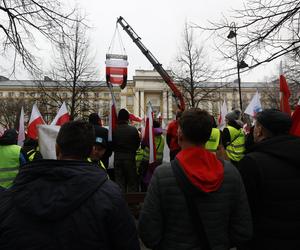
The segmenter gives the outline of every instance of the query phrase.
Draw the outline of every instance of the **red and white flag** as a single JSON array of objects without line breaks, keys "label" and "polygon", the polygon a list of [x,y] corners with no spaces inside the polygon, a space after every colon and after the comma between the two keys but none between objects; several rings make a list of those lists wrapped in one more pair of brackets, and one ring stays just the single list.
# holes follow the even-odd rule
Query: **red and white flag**
[{"label": "red and white flag", "polygon": [[289,103],[289,99],[291,94],[285,77],[284,77],[282,69],[282,62],[280,65],[280,101],[280,109],[281,111],[289,114],[290,115],[291,115],[291,111]]},{"label": "red and white flag", "polygon": [[115,129],[117,125],[117,118],[116,103],[114,95],[111,88],[110,84],[109,83],[109,88],[111,95],[112,99],[110,108],[109,119],[109,126],[108,137],[108,141],[112,141],[112,134]]},{"label": "red and white flag", "polygon": [[57,114],[54,119],[51,123],[50,125],[53,125],[62,126],[62,125],[70,120],[70,116],[68,112],[67,107],[65,102],[63,102]]},{"label": "red and white flag", "polygon": [[154,138],[153,119],[153,113],[152,108],[150,103],[148,103],[148,106],[146,124],[145,131],[143,141],[144,144],[149,146],[149,164],[151,164],[155,162],[156,160],[156,148]]},{"label": "red and white flag", "polygon": [[37,130],[37,125],[44,124],[46,124],[45,123],[38,109],[36,104],[34,104],[32,110],[30,118],[28,125],[27,132],[28,137],[33,139],[37,139],[38,135]]},{"label": "red and white flag", "polygon": [[251,101],[244,112],[244,113],[249,115],[253,117],[255,117],[257,113],[262,111],[262,107],[260,99],[260,94],[259,96],[258,90],[255,95],[253,97]]},{"label": "red and white flag", "polygon": [[17,144],[22,147],[24,144],[25,136],[24,119],[24,110],[22,106],[19,120],[18,140]]},{"label": "red and white flag", "polygon": [[294,112],[292,116],[292,125],[290,130],[290,134],[297,136],[300,136],[300,98],[298,102],[298,103]]},{"label": "red and white flag", "polygon": [[115,86],[119,86],[123,89],[126,85],[127,81],[127,66],[128,68],[127,56],[124,55],[108,54],[107,53],[105,62],[106,66],[106,79],[107,83],[109,83]]},{"label": "red and white flag", "polygon": [[225,119],[225,115],[226,116],[228,112],[227,107],[225,100],[224,100],[222,105],[221,107],[220,114],[218,118],[218,122],[219,126],[218,126],[220,130],[223,130],[226,125]]},{"label": "red and white flag", "polygon": [[144,120],[140,117],[138,116],[133,115],[135,114],[130,113],[129,116],[129,120],[132,121],[140,123]]}]

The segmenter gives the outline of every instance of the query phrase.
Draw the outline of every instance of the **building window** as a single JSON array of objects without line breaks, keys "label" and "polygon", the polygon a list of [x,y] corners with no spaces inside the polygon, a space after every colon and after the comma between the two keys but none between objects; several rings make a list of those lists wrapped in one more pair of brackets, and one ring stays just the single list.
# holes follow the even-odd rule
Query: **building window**
[{"label": "building window", "polygon": [[0,97],[3,97],[3,93],[1,91],[0,93]]},{"label": "building window", "polygon": [[13,97],[14,96],[14,92],[9,92],[8,95],[8,97]]},{"label": "building window", "polygon": [[88,93],[84,93],[84,97],[87,98],[89,97],[89,94]]},{"label": "building window", "polygon": [[99,98],[99,93],[97,91],[95,94],[94,92],[94,97],[97,98]]},{"label": "building window", "polygon": [[104,98],[109,98],[109,93],[105,93],[103,94]]},{"label": "building window", "polygon": [[25,95],[25,93],[24,92],[20,92],[19,95],[19,97],[23,98]]},{"label": "building window", "polygon": [[131,106],[135,103],[133,103],[134,101],[133,96],[127,96],[127,105]]}]

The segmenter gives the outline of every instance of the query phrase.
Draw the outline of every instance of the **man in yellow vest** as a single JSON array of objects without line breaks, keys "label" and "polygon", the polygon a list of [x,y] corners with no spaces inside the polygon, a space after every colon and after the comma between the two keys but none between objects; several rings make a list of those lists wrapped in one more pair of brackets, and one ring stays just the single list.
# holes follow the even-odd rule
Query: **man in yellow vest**
[{"label": "man in yellow vest", "polygon": [[243,123],[239,120],[240,118],[240,111],[238,110],[234,110],[226,115],[225,117],[227,125],[223,130],[222,135],[222,141],[223,145],[226,150],[227,157],[229,158],[232,163],[236,166],[239,161],[243,158],[245,151],[245,136],[242,127],[243,127]]},{"label": "man in yellow vest", "polygon": [[211,116],[212,125],[212,129],[210,137],[208,141],[206,142],[205,147],[205,148],[211,152],[216,153],[221,140],[221,132],[217,127],[217,125],[213,116]]},{"label": "man in yellow vest", "polygon": [[20,165],[21,165],[27,162],[26,161],[22,153],[21,152],[21,147],[17,145],[17,132],[13,129],[9,129],[4,132],[0,139],[0,186],[5,188],[9,188],[12,184],[19,170]]}]

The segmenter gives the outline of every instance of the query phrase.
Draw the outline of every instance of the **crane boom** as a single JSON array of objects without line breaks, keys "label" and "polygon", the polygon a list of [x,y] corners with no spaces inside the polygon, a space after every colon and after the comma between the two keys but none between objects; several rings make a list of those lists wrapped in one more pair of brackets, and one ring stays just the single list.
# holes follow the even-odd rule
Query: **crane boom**
[{"label": "crane boom", "polygon": [[[185,108],[185,103],[182,94],[178,89],[170,76],[155,57],[145,46],[141,41],[141,39],[132,28],[124,19],[121,15],[117,20],[117,24],[118,22],[126,32],[137,46],[150,62],[153,66],[170,88],[172,91],[176,99],[178,107],[182,112]],[[179,99],[179,104],[178,102]]]}]

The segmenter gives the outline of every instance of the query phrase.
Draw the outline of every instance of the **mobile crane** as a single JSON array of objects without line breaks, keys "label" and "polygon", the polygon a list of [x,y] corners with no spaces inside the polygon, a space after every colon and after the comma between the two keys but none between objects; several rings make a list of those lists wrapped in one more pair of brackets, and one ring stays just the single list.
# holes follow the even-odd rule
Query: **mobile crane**
[{"label": "mobile crane", "polygon": [[155,57],[145,46],[141,41],[141,39],[133,29],[124,19],[121,15],[117,20],[117,23],[121,25],[122,27],[141,51],[143,53],[153,66],[154,68],[160,75],[170,88],[172,91],[176,100],[178,108],[182,111],[185,109],[185,103],[182,94],[178,89],[170,76]]}]

